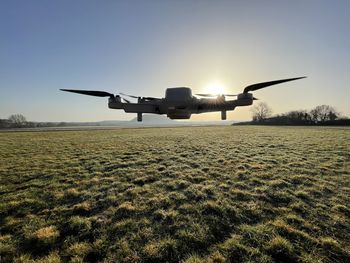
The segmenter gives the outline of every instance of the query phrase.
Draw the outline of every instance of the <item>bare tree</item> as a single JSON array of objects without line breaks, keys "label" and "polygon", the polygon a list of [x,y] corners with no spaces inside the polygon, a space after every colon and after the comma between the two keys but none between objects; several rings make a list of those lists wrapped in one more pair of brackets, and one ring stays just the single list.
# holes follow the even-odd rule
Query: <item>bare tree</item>
[{"label": "bare tree", "polygon": [[291,111],[285,114],[283,114],[288,120],[294,123],[299,123],[299,124],[303,123],[307,123],[310,122],[311,118],[309,113],[305,110],[297,110],[295,111]]},{"label": "bare tree", "polygon": [[10,116],[9,117],[8,119],[13,126],[14,127],[18,128],[23,127],[26,125],[27,121],[25,117],[21,114],[14,114]]},{"label": "bare tree", "polygon": [[266,119],[271,116],[272,112],[272,109],[264,102],[260,102],[252,108],[253,116],[252,115],[253,121],[258,122],[264,121]]},{"label": "bare tree", "polygon": [[311,119],[312,117],[313,122],[317,123],[318,122],[322,122],[331,120],[331,121],[335,120],[339,117],[339,113],[332,107],[328,105],[321,105],[316,107],[310,111]]}]

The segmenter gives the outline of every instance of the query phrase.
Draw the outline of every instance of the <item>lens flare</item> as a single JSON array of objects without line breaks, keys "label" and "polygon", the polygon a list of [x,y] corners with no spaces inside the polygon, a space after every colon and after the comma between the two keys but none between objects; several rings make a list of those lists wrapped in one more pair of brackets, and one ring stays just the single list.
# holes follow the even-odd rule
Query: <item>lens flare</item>
[{"label": "lens flare", "polygon": [[222,83],[217,82],[213,82],[209,84],[205,87],[205,91],[206,93],[215,94],[221,94],[225,93],[225,89],[224,85],[220,84]]}]

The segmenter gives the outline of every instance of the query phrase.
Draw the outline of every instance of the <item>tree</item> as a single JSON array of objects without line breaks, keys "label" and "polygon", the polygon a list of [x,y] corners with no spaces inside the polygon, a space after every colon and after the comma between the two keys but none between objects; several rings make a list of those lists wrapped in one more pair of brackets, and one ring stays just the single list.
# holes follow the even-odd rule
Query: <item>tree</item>
[{"label": "tree", "polygon": [[10,128],[11,124],[9,120],[7,119],[0,119],[0,128]]},{"label": "tree", "polygon": [[253,116],[252,117],[254,122],[261,122],[265,120],[266,119],[271,116],[272,112],[271,108],[264,102],[260,102],[260,103],[254,106],[252,110],[253,114]]},{"label": "tree", "polygon": [[332,121],[336,120],[339,116],[339,113],[332,107],[328,105],[320,105],[311,110],[310,113],[311,117],[313,122],[317,123],[318,122]]},{"label": "tree", "polygon": [[309,123],[311,118],[308,112],[304,110],[298,110],[296,111],[292,111],[285,114],[284,114],[287,119],[292,123],[299,124],[305,124]]},{"label": "tree", "polygon": [[12,114],[14,115],[9,116],[8,120],[9,120],[13,127],[14,127],[18,128],[26,126],[27,121],[25,117],[21,114]]},{"label": "tree", "polygon": [[338,113],[334,111],[330,111],[328,114],[328,119],[331,121],[333,121],[339,118],[339,113]]}]

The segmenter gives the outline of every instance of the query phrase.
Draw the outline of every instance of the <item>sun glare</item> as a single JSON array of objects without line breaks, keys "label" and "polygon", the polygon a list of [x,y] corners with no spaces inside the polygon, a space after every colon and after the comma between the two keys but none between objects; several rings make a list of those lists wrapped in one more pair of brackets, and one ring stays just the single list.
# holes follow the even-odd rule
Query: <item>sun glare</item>
[{"label": "sun glare", "polygon": [[217,82],[214,82],[209,84],[205,87],[205,91],[208,93],[213,94],[221,94],[225,93],[225,88],[221,83]]}]

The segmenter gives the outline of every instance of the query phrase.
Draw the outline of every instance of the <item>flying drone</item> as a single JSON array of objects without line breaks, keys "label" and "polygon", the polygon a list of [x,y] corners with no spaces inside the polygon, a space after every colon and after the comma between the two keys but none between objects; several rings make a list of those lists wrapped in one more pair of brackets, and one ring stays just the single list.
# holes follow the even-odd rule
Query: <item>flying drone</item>
[{"label": "flying drone", "polygon": [[[247,106],[252,105],[254,100],[257,100],[251,92],[273,85],[279,84],[285,82],[301,79],[306,77],[298,77],[296,78],[292,78],[252,84],[244,88],[243,92],[239,94],[198,94],[192,95],[192,90],[187,87],[181,87],[167,88],[165,94],[165,98],[145,97],[137,96],[120,93],[116,95],[103,91],[82,90],[62,89],[60,90],[80,94],[101,97],[109,97],[108,102],[108,107],[112,109],[122,109],[128,113],[137,113],[137,121],[142,122],[142,113],[161,114],[166,114],[169,119],[190,119],[191,115],[203,113],[221,111],[221,120],[226,120],[227,116],[226,112],[231,111],[240,106]],[[137,103],[134,103],[124,97],[129,97],[137,99]],[[236,97],[236,100],[226,100],[226,97]],[[201,98],[194,97],[196,96],[201,97]]]}]

